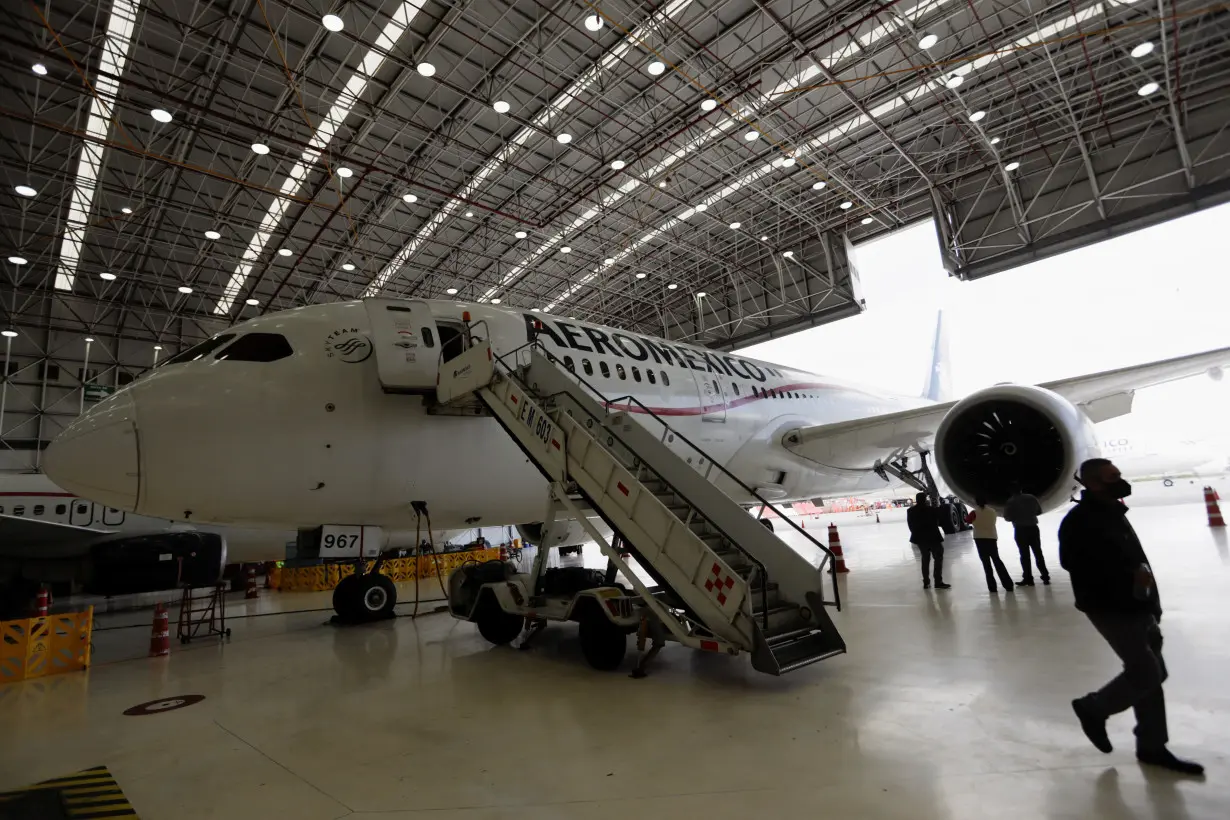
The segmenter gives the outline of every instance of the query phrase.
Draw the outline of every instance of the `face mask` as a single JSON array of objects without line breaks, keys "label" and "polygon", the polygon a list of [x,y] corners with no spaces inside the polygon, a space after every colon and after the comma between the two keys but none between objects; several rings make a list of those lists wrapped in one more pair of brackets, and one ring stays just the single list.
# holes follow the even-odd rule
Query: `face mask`
[{"label": "face mask", "polygon": [[1121,478],[1107,485],[1107,491],[1113,498],[1122,499],[1131,495],[1132,490],[1131,483]]}]

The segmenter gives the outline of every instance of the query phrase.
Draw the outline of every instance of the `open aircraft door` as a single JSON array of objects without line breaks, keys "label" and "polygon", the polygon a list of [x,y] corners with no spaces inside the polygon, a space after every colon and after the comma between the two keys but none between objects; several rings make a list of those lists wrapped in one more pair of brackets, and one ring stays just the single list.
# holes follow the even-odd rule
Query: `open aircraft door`
[{"label": "open aircraft door", "polygon": [[377,363],[379,378],[386,392],[420,393],[434,391],[436,387],[439,351],[437,326],[428,304],[421,300],[402,300],[379,298],[364,299],[372,335],[371,342]]},{"label": "open aircraft door", "polygon": [[718,376],[712,373],[696,372],[692,373],[696,383],[700,400],[703,406],[702,417],[703,421],[714,422],[726,422],[726,396]]}]

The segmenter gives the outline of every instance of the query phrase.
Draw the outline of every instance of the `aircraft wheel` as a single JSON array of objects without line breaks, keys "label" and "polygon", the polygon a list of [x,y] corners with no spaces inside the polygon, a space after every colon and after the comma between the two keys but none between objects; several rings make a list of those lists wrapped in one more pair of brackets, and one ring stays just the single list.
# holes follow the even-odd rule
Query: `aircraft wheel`
[{"label": "aircraft wheel", "polygon": [[627,636],[622,628],[612,623],[601,613],[591,613],[580,622],[580,639],[582,651],[587,661],[592,668],[602,671],[610,671],[619,667],[626,653],[627,643]]},{"label": "aircraft wheel", "polygon": [[338,616],[345,620],[352,620],[356,615],[353,606],[357,597],[357,586],[360,580],[358,576],[348,575],[341,579],[333,591],[332,600],[333,607]]},{"label": "aircraft wheel", "polygon": [[937,510],[937,519],[945,535],[950,535],[960,531],[960,525],[957,521],[955,507],[950,501],[942,501]]},{"label": "aircraft wheel", "polygon": [[772,532],[774,531],[774,526],[772,521],[766,518],[761,518],[759,520],[765,528]]},{"label": "aircraft wheel", "polygon": [[484,604],[482,613],[477,617],[476,622],[479,632],[484,639],[497,646],[507,645],[519,635],[524,625],[524,618],[518,615],[510,614],[501,609],[498,603],[493,600],[489,600]]},{"label": "aircraft wheel", "polygon": [[365,621],[382,619],[392,617],[397,599],[397,590],[392,580],[380,573],[360,575],[356,605],[358,618]]}]

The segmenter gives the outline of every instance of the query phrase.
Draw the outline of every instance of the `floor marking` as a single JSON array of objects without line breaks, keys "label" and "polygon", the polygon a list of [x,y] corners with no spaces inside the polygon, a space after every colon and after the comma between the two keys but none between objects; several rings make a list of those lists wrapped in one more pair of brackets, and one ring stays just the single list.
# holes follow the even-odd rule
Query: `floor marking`
[{"label": "floor marking", "polygon": [[20,812],[20,804],[15,802],[35,792],[58,792],[63,818],[125,818],[129,820],[138,820],[138,816],[106,766],[98,766],[69,775],[40,782],[23,788],[0,793],[0,804],[14,803],[13,808]]}]

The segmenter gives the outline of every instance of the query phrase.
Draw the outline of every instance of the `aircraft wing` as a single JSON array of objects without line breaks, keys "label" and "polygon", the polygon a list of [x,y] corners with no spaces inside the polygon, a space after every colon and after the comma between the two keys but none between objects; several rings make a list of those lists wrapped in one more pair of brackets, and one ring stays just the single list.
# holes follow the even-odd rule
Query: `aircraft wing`
[{"label": "aircraft wing", "polygon": [[[957,402],[946,402],[895,413],[831,424],[798,428],[785,434],[784,445],[792,452],[835,470],[866,471],[881,461],[910,450],[927,449],[945,415]],[[1230,347],[1202,353],[1045,383],[1040,386],[1063,396],[1083,409],[1097,423],[1130,412],[1135,390],[1185,378],[1230,364]]]},{"label": "aircraft wing", "polygon": [[101,537],[112,533],[112,530],[91,528],[34,519],[20,516],[0,515],[0,557],[41,558],[52,558],[78,554],[87,546]]}]

